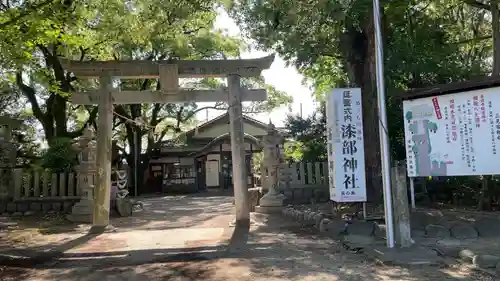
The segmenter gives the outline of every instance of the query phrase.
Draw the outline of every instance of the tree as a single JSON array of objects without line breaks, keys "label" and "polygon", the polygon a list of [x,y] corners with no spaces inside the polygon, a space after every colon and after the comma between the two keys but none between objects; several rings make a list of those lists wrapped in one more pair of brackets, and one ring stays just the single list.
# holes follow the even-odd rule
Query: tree
[{"label": "tree", "polygon": [[[83,125],[93,123],[97,114],[96,107],[73,106],[68,108],[68,93],[73,90],[77,90],[94,85],[95,81],[81,81],[64,70],[59,60],[61,56],[79,60],[96,59],[111,59],[128,51],[145,52],[153,47],[167,50],[173,46],[191,43],[176,39],[176,36],[186,36],[198,32],[201,27],[192,25],[199,19],[204,23],[212,21],[211,11],[215,1],[160,1],[138,1],[133,3],[129,1],[54,1],[11,1],[1,6],[0,23],[2,29],[0,33],[1,49],[7,51],[1,62],[4,68],[29,102],[34,115],[39,121],[44,129],[45,137],[49,142],[55,137],[64,137],[73,138],[81,134],[84,126],[75,127],[74,118],[71,113],[77,111],[84,111],[88,117]],[[210,37],[205,28],[205,37],[198,37],[198,44]],[[146,41],[156,34],[155,41]],[[129,48],[139,45],[143,48]],[[174,57],[175,53],[168,53]]]},{"label": "tree", "polygon": [[[134,59],[154,60],[165,59],[219,59],[238,56],[243,41],[226,36],[220,31],[212,29],[216,14],[214,7],[219,3],[215,0],[179,1],[155,1],[149,0],[133,1],[54,1],[12,1],[0,7],[0,39],[4,39],[0,44],[1,50],[9,50],[0,62],[8,75],[4,82],[18,89],[31,106],[33,115],[42,125],[46,140],[52,145],[52,140],[60,138],[73,138],[81,134],[86,125],[95,125],[97,110],[95,106],[73,106],[68,104],[69,92],[96,87],[97,80],[81,80],[65,71],[59,61],[59,57],[81,60]],[[187,123],[198,109],[194,103],[182,105],[163,104],[115,106],[115,128],[124,130],[122,134],[132,153],[135,146],[134,132],[147,139],[147,152],[151,151],[169,130],[179,131],[182,124]],[[142,90],[160,88],[156,80],[145,79],[133,81],[122,81],[121,87],[133,90]],[[254,104],[257,108],[268,110],[291,98],[283,93],[272,89],[269,102]],[[139,118],[147,127],[141,128],[133,121]],[[213,81],[204,81],[206,86],[213,85]]]},{"label": "tree", "polygon": [[[225,35],[219,30],[214,30],[213,24],[217,15],[214,7],[215,1],[200,1],[193,6],[190,0],[185,3],[166,1],[161,1],[162,8],[154,12],[150,8],[153,2],[158,5],[158,1],[143,1],[143,5],[134,9],[137,18],[142,19],[147,19],[148,27],[140,30],[134,37],[122,39],[112,56],[117,59],[159,60],[181,59],[185,60],[198,59],[222,59],[238,57],[240,50],[244,45],[242,41]],[[199,108],[196,103],[174,104],[145,104],[115,105],[115,120],[116,136],[119,141],[118,147],[131,168],[135,167],[134,157],[137,148],[142,150],[138,152],[140,159],[139,175],[143,175],[149,164],[150,157],[159,147],[162,141],[167,134],[175,135],[181,132],[185,126],[193,123],[196,113],[206,108]],[[262,78],[242,79],[244,86],[249,87],[265,87],[269,93],[269,99],[265,102],[250,104],[247,109],[253,111],[271,110],[276,107],[291,101],[290,96],[265,84]],[[157,79],[137,79],[135,80],[121,80],[120,87],[125,90],[143,90],[162,89]],[[183,87],[210,89],[222,87],[223,83],[217,79],[190,79],[182,81]],[[227,104],[219,102],[209,108],[227,110]],[[166,17],[168,24],[163,23]],[[143,139],[146,143],[143,148]]]},{"label": "tree", "polygon": [[298,116],[288,115],[285,124],[285,129],[288,135],[293,136],[293,141],[290,141],[285,144],[285,156],[288,160],[314,162],[327,160],[326,138],[325,134],[326,130],[325,103],[321,103],[320,108],[314,113],[312,115],[305,118]]},{"label": "tree", "polygon": [[[258,42],[262,48],[275,50],[288,61],[295,64],[313,83],[318,94],[323,94],[330,88],[343,86],[360,87],[362,91],[365,147],[368,186],[373,188],[369,190],[369,197],[376,200],[381,198],[379,134],[378,130],[379,124],[375,86],[375,54],[372,0],[342,1],[299,1],[279,0],[257,1],[236,1],[229,6],[232,15],[249,36]],[[386,80],[389,94],[429,85],[461,80],[485,74],[487,66],[485,58],[489,55],[488,49],[483,46],[482,42],[475,43],[485,28],[484,15],[473,11],[462,2],[449,1],[382,1],[383,27],[383,39],[385,46],[385,66]],[[388,101],[389,121],[389,132],[397,132],[389,136],[393,144],[398,144],[397,154],[404,153],[401,120],[401,105],[389,97]],[[456,30],[461,23],[464,29]],[[463,38],[473,33],[475,37]]]}]

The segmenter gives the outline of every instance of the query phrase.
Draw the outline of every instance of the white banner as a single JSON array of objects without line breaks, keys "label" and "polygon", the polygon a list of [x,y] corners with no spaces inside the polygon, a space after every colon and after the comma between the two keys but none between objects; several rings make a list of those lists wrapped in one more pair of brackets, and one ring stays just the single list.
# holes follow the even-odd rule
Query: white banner
[{"label": "white banner", "polygon": [[500,158],[497,154],[500,143],[500,97],[498,93],[500,89],[499,87],[412,100],[403,102],[408,177],[487,175],[500,174]]},{"label": "white banner", "polygon": [[362,114],[361,91],[358,87],[351,89],[334,89],[329,95],[327,101],[327,141],[330,196],[331,200],[338,202],[363,202],[367,200],[366,195],[365,165]]}]

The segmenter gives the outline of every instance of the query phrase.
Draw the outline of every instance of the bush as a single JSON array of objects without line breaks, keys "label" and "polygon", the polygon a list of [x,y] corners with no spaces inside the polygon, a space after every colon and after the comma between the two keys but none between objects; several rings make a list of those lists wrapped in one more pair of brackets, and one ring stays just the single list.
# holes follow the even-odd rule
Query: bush
[{"label": "bush", "polygon": [[69,138],[56,138],[49,143],[49,148],[43,152],[42,157],[42,166],[45,168],[49,168],[55,170],[68,170],[74,167],[78,163],[77,156],[77,152],[73,149],[72,144],[72,140]]}]

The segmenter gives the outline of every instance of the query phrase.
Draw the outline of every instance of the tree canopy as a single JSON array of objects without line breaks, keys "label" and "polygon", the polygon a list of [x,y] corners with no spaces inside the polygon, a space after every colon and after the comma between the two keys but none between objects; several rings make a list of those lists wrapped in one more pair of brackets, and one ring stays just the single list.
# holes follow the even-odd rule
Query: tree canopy
[{"label": "tree canopy", "polygon": [[[153,1],[149,0],[131,1],[122,0],[104,1],[73,1],[69,0],[21,1],[7,1],[0,6],[0,49],[3,53],[0,63],[2,74],[0,82],[1,95],[0,112],[17,115],[32,116],[42,127],[42,135],[49,145],[61,146],[65,142],[57,139],[72,139],[82,134],[84,127],[90,125],[96,126],[97,108],[93,106],[79,106],[68,104],[69,92],[97,87],[97,81],[90,79],[80,79],[65,70],[59,61],[61,57],[77,60],[102,60],[125,59],[151,60],[172,59],[222,59],[239,57],[241,49],[245,47],[245,41],[229,36],[214,27],[217,15],[216,8],[221,2],[214,0],[176,1]],[[201,109],[194,103],[181,104],[123,105],[115,106],[114,126],[117,140],[122,143],[121,149],[124,153],[135,147],[134,131],[139,133],[139,137],[147,142],[147,151],[151,151],[169,132],[178,132],[193,122],[195,113]],[[291,97],[264,83],[263,79],[255,79],[244,83],[267,88],[269,93],[269,101],[248,105],[252,111],[267,111],[291,101]],[[161,87],[155,78],[154,79],[123,80],[120,84],[121,89],[136,90],[155,89]],[[222,82],[211,79],[195,80],[182,82],[191,87],[211,88],[220,86]],[[214,108],[223,110],[228,107],[219,102]],[[24,110],[23,104],[28,105],[29,110]]]},{"label": "tree canopy", "polygon": [[[229,10],[247,36],[255,40],[264,50],[274,50],[299,69],[312,84],[316,95],[320,100],[331,88],[348,86],[362,88],[363,102],[365,153],[367,169],[367,183],[370,188],[369,197],[375,200],[381,199],[379,125],[375,81],[375,50],[372,0],[339,1],[301,1],[279,0],[247,1],[233,0],[229,6]],[[484,2],[452,0],[397,1],[381,1],[385,77],[388,96],[388,113],[391,148],[395,159],[404,159],[401,103],[390,97],[395,93],[415,88],[484,76],[491,72],[492,43],[490,39],[492,27],[489,11]],[[297,124],[296,120],[288,124]]]}]

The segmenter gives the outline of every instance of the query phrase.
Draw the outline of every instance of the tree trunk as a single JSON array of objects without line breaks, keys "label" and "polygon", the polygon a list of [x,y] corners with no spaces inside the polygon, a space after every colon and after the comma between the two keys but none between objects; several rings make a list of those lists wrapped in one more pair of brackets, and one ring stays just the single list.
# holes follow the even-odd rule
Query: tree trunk
[{"label": "tree trunk", "polygon": [[[129,149],[129,153],[126,158],[128,166],[129,166],[132,173],[130,177],[131,183],[129,192],[134,196],[136,196],[139,194],[135,194],[135,173],[134,173],[136,165],[135,157],[136,153],[136,149],[139,150],[137,154],[139,158],[138,163],[140,163],[140,151],[137,147],[136,131],[140,135],[141,133],[138,126],[130,124],[126,124],[127,140],[128,145]],[[139,190],[140,185],[141,181],[137,180],[137,190]],[[137,174],[140,175],[140,168]],[[142,177],[138,176],[139,179]]]},{"label": "tree trunk", "polygon": [[[500,13],[498,5],[498,0],[491,0],[490,5],[492,20],[493,54],[493,62],[492,75],[495,76],[500,75]],[[491,210],[491,202],[489,186],[492,184],[492,176],[484,176],[482,181],[482,185],[478,205],[479,210]]]},{"label": "tree trunk", "polygon": [[364,139],[366,179],[368,200],[377,204],[382,201],[381,164],[380,151],[379,122],[377,101],[375,59],[376,61],[373,13],[366,13],[370,16],[366,19],[363,30],[359,30],[353,26],[349,30],[346,34],[344,39],[343,54],[347,61],[346,70],[348,74],[351,85],[360,87],[362,92]]},{"label": "tree trunk", "polygon": [[492,27],[493,37],[493,68],[492,75],[500,75],[500,12],[498,6],[498,0],[491,0]]}]

